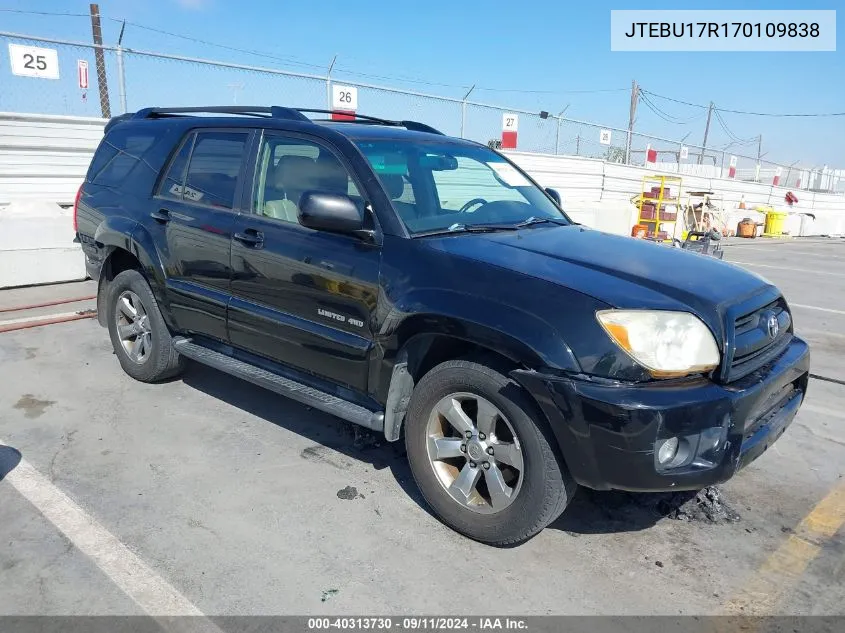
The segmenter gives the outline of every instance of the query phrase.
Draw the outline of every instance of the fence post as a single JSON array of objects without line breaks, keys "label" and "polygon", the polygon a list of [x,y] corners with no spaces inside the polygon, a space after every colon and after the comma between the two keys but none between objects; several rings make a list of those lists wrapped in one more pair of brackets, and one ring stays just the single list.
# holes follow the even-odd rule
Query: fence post
[{"label": "fence post", "polygon": [[337,56],[336,54],[332,60],[328,69],[327,74],[325,79],[326,85],[326,109],[332,110],[331,80],[331,73],[336,62]]},{"label": "fence post", "polygon": [[562,117],[558,115],[557,122],[556,136],[555,145],[555,155],[559,155],[559,143],[560,133],[562,121]]},{"label": "fence post", "polygon": [[464,96],[461,103],[461,115],[460,134],[460,138],[465,138],[465,130],[466,110],[467,100],[469,96],[475,87],[474,83],[469,90]]},{"label": "fence post", "polygon": [[125,70],[123,56],[123,50],[119,43],[116,49],[116,56],[118,79],[119,97],[119,101],[122,114],[128,112],[126,93]]}]

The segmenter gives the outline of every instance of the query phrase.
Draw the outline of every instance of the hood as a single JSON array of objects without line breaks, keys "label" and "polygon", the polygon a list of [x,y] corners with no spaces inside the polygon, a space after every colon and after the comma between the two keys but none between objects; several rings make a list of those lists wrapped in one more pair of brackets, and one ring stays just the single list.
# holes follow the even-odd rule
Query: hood
[{"label": "hood", "polygon": [[457,235],[438,238],[432,246],[462,257],[483,261],[527,275],[544,279],[593,297],[614,307],[627,308],[688,309],[709,321],[730,305],[771,289],[771,285],[763,278],[736,266],[708,256],[642,240],[608,234],[578,226],[556,226],[540,225],[516,231]]}]

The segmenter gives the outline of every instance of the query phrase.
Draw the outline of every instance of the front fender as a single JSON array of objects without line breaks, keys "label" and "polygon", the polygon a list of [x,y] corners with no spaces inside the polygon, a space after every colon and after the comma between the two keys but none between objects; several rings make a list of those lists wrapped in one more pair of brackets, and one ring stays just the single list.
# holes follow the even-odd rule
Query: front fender
[{"label": "front fender", "polygon": [[422,335],[442,335],[462,340],[493,350],[528,368],[555,367],[567,371],[580,372],[581,368],[571,350],[556,328],[539,316],[493,298],[474,296],[450,289],[420,289],[405,296],[393,306],[383,321],[376,337],[376,342],[383,352],[378,378],[377,398],[387,393],[393,366],[400,351],[406,348]]}]

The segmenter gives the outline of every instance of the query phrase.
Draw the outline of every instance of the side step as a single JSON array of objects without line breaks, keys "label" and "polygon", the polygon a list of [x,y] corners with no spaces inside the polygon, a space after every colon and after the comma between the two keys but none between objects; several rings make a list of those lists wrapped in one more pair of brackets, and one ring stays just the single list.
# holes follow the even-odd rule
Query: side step
[{"label": "side step", "polygon": [[173,342],[174,348],[183,356],[245,380],[319,410],[336,416],[353,423],[378,431],[383,431],[384,417],[383,412],[375,412],[330,394],[279,375],[256,366],[225,355],[203,346],[194,343],[189,339],[181,337],[174,337]]}]

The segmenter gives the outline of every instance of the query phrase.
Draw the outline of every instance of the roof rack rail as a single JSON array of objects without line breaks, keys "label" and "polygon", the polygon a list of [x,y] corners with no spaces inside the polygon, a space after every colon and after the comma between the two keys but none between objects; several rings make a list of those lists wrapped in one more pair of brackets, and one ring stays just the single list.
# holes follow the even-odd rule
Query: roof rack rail
[{"label": "roof rack rail", "polygon": [[404,127],[409,130],[429,133],[443,135],[443,133],[435,128],[419,122],[408,120],[392,120],[360,114],[352,112],[322,109],[295,108],[296,112],[304,113],[343,114],[349,117],[355,117],[351,122],[370,123],[400,127]]},{"label": "roof rack rail", "polygon": [[278,106],[195,106],[191,107],[152,107],[141,109],[129,117],[136,119],[154,118],[205,113],[210,114],[226,114],[247,116],[281,118],[298,121],[311,121],[304,113],[315,113],[330,114],[341,113],[353,118],[352,122],[377,124],[390,126],[403,127],[409,130],[444,135],[441,131],[422,123],[409,120],[392,120],[349,112],[323,109],[293,108]]},{"label": "roof rack rail", "polygon": [[141,109],[135,113],[133,118],[156,118],[174,115],[207,113],[212,114],[228,114],[246,116],[267,117],[280,118],[303,121],[309,121],[307,117],[295,109],[278,106],[200,106],[196,107],[154,107]]}]

